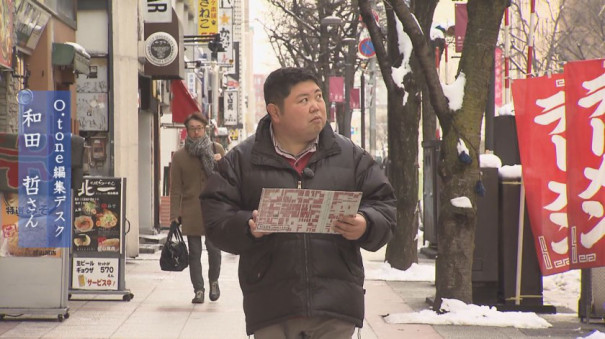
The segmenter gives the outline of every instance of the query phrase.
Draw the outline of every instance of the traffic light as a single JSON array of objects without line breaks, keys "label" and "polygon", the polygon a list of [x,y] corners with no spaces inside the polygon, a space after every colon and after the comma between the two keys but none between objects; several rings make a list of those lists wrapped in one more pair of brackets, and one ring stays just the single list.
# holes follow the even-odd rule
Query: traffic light
[{"label": "traffic light", "polygon": [[217,60],[218,58],[218,52],[224,52],[225,50],[221,42],[220,34],[215,34],[213,40],[212,39],[209,43],[208,41],[208,47],[211,51],[211,56],[212,60]]}]

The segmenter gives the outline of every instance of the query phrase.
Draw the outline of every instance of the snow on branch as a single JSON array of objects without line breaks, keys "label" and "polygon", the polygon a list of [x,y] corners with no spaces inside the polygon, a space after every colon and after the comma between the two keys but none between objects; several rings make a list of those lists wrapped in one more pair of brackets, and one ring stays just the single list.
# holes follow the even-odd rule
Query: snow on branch
[{"label": "snow on branch", "polygon": [[458,158],[461,162],[465,164],[469,164],[472,163],[472,159],[470,155],[470,153],[465,143],[462,139],[459,138],[458,141],[457,146]]},{"label": "snow on branch", "polygon": [[[409,64],[410,58],[413,51],[412,43],[410,37],[404,31],[404,27],[400,20],[396,16],[396,27],[398,42],[398,47],[400,55],[402,55],[402,60],[401,64],[398,68],[392,67],[392,71],[391,75],[394,82],[398,87],[405,90],[403,83],[403,80],[406,75],[411,72],[411,68]],[[408,96],[408,92],[405,92],[403,99],[403,104],[405,105],[407,101]]]},{"label": "snow on branch", "polygon": [[472,208],[472,204],[469,198],[465,196],[461,197],[457,197],[450,200],[450,202],[454,207],[463,208]]},{"label": "snow on branch", "polygon": [[464,88],[466,80],[465,75],[462,71],[456,79],[455,82],[450,85],[442,84],[443,91],[449,102],[448,104],[449,108],[453,111],[459,110],[462,106],[464,94]]}]

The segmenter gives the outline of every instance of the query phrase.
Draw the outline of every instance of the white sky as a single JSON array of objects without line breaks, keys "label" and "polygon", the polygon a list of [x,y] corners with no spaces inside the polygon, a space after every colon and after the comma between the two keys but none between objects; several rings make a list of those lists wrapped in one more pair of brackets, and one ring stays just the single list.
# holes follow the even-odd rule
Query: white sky
[{"label": "white sky", "polygon": [[267,8],[269,7],[265,0],[260,0],[256,1],[250,1],[249,11],[250,25],[253,29],[254,34],[253,43],[253,74],[268,74],[280,66],[274,53],[262,24],[263,20],[267,17]]}]

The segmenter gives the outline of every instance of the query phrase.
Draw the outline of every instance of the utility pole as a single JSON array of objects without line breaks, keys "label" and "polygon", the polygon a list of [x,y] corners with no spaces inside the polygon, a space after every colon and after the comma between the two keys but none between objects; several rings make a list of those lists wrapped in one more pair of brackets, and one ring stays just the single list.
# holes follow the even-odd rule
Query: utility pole
[{"label": "utility pole", "polygon": [[360,106],[361,128],[361,146],[364,150],[365,148],[365,140],[366,134],[365,130],[366,126],[365,121],[365,69],[361,69],[360,82]]},{"label": "utility pole", "polygon": [[[208,42],[208,47],[211,51],[211,59],[212,81],[211,85],[212,95],[212,106],[211,115],[208,115],[210,119],[214,118],[216,122],[216,126],[213,126],[212,128],[220,126],[221,124],[219,120],[219,85],[221,81],[220,77],[221,77],[219,64],[218,63],[218,52],[224,52],[225,50],[221,43],[220,34],[215,34],[212,40]],[[214,129],[211,134],[214,135]]]},{"label": "utility pole", "polygon": [[369,85],[370,89],[369,108],[369,117],[370,131],[369,135],[370,153],[374,158],[376,155],[376,57],[370,59],[369,66]]},{"label": "utility pole", "polygon": [[212,76],[211,86],[212,100],[212,107],[211,114],[209,117],[210,119],[214,118],[218,127],[220,125],[219,118],[219,95],[220,71],[218,63],[216,60],[212,60],[211,64]]},{"label": "utility pole", "polygon": [[357,43],[357,40],[353,38],[346,38],[341,41],[346,46],[345,57],[345,75],[344,79],[345,83],[344,114],[342,121],[345,129],[341,134],[346,137],[351,138],[351,117],[352,115],[350,102],[351,98],[351,92],[354,82],[354,64],[356,56],[356,50],[352,49],[353,45]]}]

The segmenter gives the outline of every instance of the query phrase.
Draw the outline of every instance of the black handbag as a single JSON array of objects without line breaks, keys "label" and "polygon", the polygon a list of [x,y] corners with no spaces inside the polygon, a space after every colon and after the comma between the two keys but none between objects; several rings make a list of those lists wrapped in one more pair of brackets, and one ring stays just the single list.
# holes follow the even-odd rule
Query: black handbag
[{"label": "black handbag", "polygon": [[181,271],[188,267],[188,251],[185,243],[178,222],[173,222],[170,227],[170,230],[163,248],[162,248],[160,260],[160,266],[163,271]]}]

